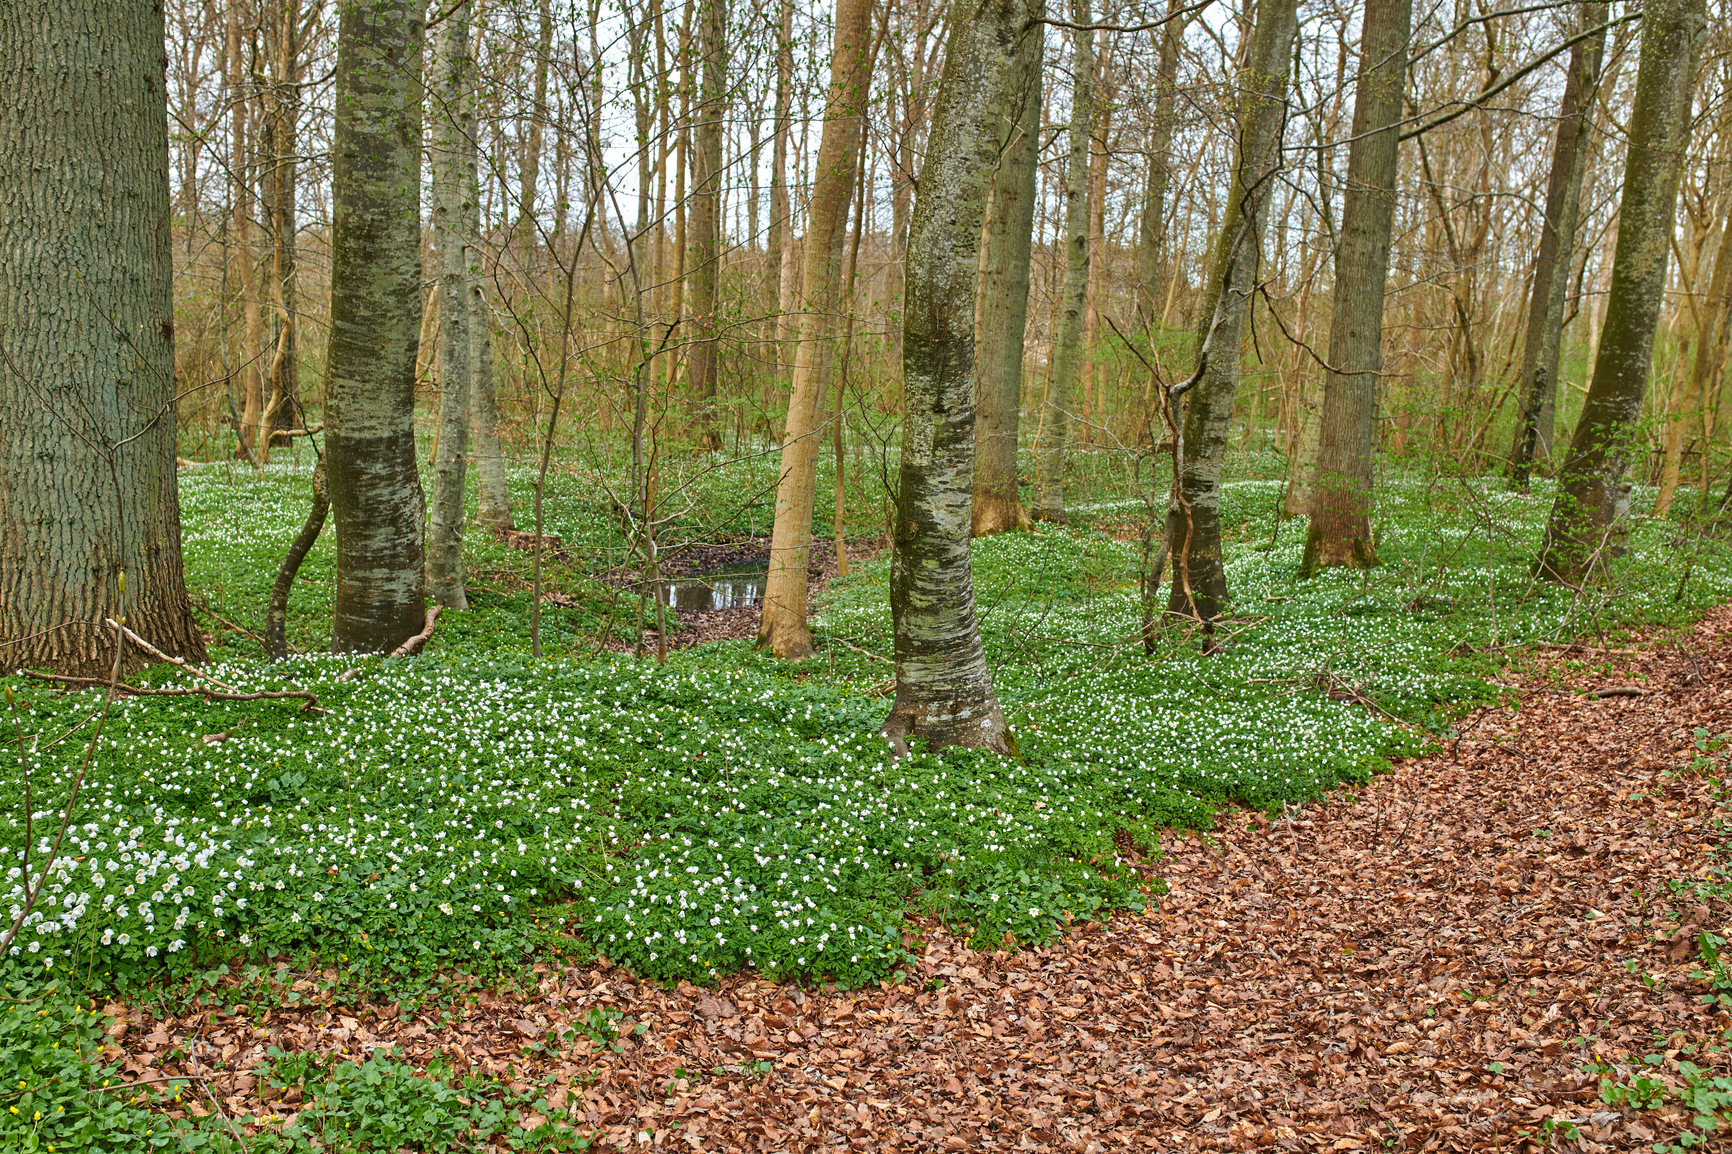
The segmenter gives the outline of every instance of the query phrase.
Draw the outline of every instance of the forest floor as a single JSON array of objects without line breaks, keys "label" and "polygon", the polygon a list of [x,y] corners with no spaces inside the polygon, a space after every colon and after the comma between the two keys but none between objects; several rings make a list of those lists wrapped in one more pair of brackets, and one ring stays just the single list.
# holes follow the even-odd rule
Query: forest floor
[{"label": "forest floor", "polygon": [[1212,833],[1169,832],[1152,867],[1172,888],[1146,911],[1078,927],[1054,945],[1013,953],[977,952],[926,920],[905,979],[851,992],[777,984],[752,973],[726,975],[712,988],[644,982],[609,966],[536,965],[533,988],[487,994],[453,1014],[312,1002],[257,1014],[153,1018],[144,1009],[110,1005],[128,1079],[204,1074],[208,1091],[191,1112],[286,1119],[310,1104],[246,1074],[268,1047],[355,1057],[389,1046],[417,1068],[436,1060],[498,1079],[559,1109],[577,1103],[603,1146],[728,1151],[837,1150],[1306,1150],[1679,1149],[1716,1143],[1694,1120],[1728,1104],[1725,1002],[1700,1000],[1732,988],[1732,974],[1712,954],[1732,907],[1720,858],[1728,796],[1713,735],[1732,733],[1732,608],[1721,607],[1690,627],[1623,651],[1539,651],[1506,680],[1520,708],[1486,708],[1466,718],[1439,752],[1280,816],[1226,809]]}]

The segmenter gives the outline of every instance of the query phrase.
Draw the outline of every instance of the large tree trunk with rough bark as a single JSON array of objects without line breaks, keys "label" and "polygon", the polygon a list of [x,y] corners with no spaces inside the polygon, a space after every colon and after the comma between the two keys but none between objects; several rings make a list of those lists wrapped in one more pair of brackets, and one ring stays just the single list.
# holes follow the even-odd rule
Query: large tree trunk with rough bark
[{"label": "large tree trunk with rough bark", "polygon": [[701,59],[701,93],[694,132],[692,184],[689,213],[690,242],[686,268],[693,343],[689,355],[688,382],[697,417],[695,428],[699,447],[712,451],[721,449],[718,402],[719,328],[717,310],[721,251],[720,214],[722,183],[723,122],[726,109],[726,0],[700,0],[699,54]]},{"label": "large tree trunk with rough bark", "polygon": [[433,477],[427,534],[427,592],[440,606],[460,610],[467,608],[462,552],[473,347],[470,312],[472,299],[470,243],[479,234],[477,151],[472,145],[476,124],[474,69],[469,57],[471,0],[460,0],[440,28],[429,91],[434,122],[431,147],[433,240],[438,283],[438,323],[439,408],[432,467]]},{"label": "large tree trunk with rough bark", "polygon": [[863,144],[862,115],[869,92],[871,0],[839,0],[836,10],[830,84],[804,245],[805,267],[802,279],[805,301],[800,316],[792,389],[786,421],[773,528],[771,556],[756,645],[784,659],[802,659],[815,653],[807,622],[807,574],[815,496],[817,450],[825,430],[820,419],[829,367],[835,315],[846,291],[841,282],[843,246],[858,154]]},{"label": "large tree trunk with rough bark", "polygon": [[972,532],[977,537],[1026,527],[1031,521],[1021,502],[1018,484],[1018,447],[1039,143],[1043,38],[1029,35],[1021,42],[1018,83],[1006,90],[1007,104],[998,111],[1001,152],[992,186],[986,234],[987,256],[982,274],[980,318],[976,344],[977,411],[975,428],[976,460],[973,488]]},{"label": "large tree trunk with rough bark", "polygon": [[1219,616],[1228,598],[1220,529],[1220,482],[1240,372],[1242,333],[1260,268],[1260,245],[1267,206],[1281,163],[1281,143],[1286,114],[1285,100],[1297,21],[1297,0],[1259,0],[1249,53],[1239,77],[1239,140],[1233,178],[1220,231],[1216,237],[1197,349],[1208,348],[1201,378],[1184,399],[1180,496],[1168,511],[1167,542],[1174,573],[1168,611],[1210,622]]},{"label": "large tree trunk with rough bark", "polygon": [[1320,424],[1320,441],[1309,527],[1300,573],[1304,577],[1326,567],[1368,568],[1378,563],[1370,527],[1379,378],[1382,368],[1382,317],[1388,272],[1412,0],[1367,0],[1336,262],[1328,358]]},{"label": "large tree trunk with rough bark", "polygon": [[[1540,243],[1535,260],[1521,373],[1518,416],[1510,468],[1510,488],[1525,492],[1536,453],[1552,439],[1549,424],[1553,418],[1566,298],[1579,213],[1582,184],[1589,154],[1585,117],[1598,85],[1606,32],[1602,32],[1572,49],[1560,110],[1546,195]],[[1603,2],[1582,4],[1580,19],[1585,29],[1606,23],[1608,4]]]},{"label": "large tree trunk with rough bark", "polygon": [[424,499],[418,475],[414,429],[414,374],[420,318],[419,190],[424,6],[421,0],[352,0],[343,6],[338,36],[332,181],[334,203],[330,335],[327,354],[326,445],[329,489],[337,539],[337,586],[333,646],[336,652],[389,652],[420,630],[424,621],[423,524]]},{"label": "large tree trunk with rough bark", "polygon": [[1706,25],[1706,0],[1651,0],[1644,6],[1641,55],[1633,107],[1607,309],[1587,398],[1562,470],[1538,570],[1561,580],[1574,580],[1591,571],[1603,558],[1627,512],[1629,488],[1624,475],[1636,446],[1635,425],[1639,418],[1651,365],[1655,332],[1666,286],[1681,162],[1688,144],[1696,59]]},{"label": "large tree trunk with rough bark", "polygon": [[1014,753],[1014,744],[993,691],[978,628],[970,559],[974,421],[974,325],[978,248],[987,192],[998,150],[998,130],[990,111],[1003,105],[1003,89],[1019,77],[1014,65],[1023,35],[1041,35],[1026,0],[963,0],[953,11],[947,53],[915,199],[907,255],[903,358],[907,408],[894,525],[890,599],[893,620],[896,696],[882,732],[899,751],[918,738],[938,747],[957,745]]},{"label": "large tree trunk with rough bark", "polygon": [[43,0],[13,0],[0,7],[0,491],[0,670],[42,666],[72,676],[107,676],[116,640],[102,620],[123,613],[129,627],[167,653],[202,661],[203,639],[192,618],[183,579],[176,474],[169,167],[163,18],[160,6],[141,0],[80,7]]},{"label": "large tree trunk with rough bark", "polygon": [[1090,258],[1088,235],[1089,165],[1093,108],[1094,60],[1092,18],[1088,0],[1073,0],[1073,74],[1066,187],[1066,268],[1052,356],[1052,365],[1037,446],[1037,495],[1033,517],[1039,520],[1064,522],[1067,517],[1063,486],[1067,455],[1071,410],[1079,372],[1083,317],[1089,276]]}]

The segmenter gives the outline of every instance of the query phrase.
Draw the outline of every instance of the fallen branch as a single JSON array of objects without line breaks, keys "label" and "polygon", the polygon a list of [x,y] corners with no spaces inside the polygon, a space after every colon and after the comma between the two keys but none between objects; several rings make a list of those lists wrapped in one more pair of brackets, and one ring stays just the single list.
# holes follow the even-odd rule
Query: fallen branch
[{"label": "fallen branch", "polygon": [[154,646],[129,628],[122,625],[112,618],[107,618],[106,623],[109,627],[122,632],[137,646],[149,655],[160,661],[176,665],[194,676],[209,682],[223,691],[231,693],[237,692],[234,688],[193,667],[183,658],[167,654]]},{"label": "fallen branch", "polygon": [[839,637],[832,635],[829,640],[842,645],[851,650],[883,664],[894,665],[893,661],[880,655]]},{"label": "fallen branch", "polygon": [[394,658],[407,657],[418,652],[430,638],[434,631],[437,619],[444,608],[436,605],[427,610],[423,630],[407,639],[389,655]]},{"label": "fallen branch", "polygon": [[[114,687],[117,693],[141,696],[179,696],[202,695],[209,699],[242,701],[270,699],[299,699],[305,701],[302,711],[324,712],[315,694],[305,690],[261,691],[246,693],[194,687],[186,688],[156,688],[119,684]],[[25,676],[47,682],[81,686],[109,686],[109,679],[81,677],[26,670],[19,671]]]},{"label": "fallen branch", "polygon": [[1614,697],[1623,697],[1636,698],[1645,696],[1646,691],[1638,687],[1632,686],[1620,686],[1589,691],[1584,695],[1591,699],[1596,699]]}]

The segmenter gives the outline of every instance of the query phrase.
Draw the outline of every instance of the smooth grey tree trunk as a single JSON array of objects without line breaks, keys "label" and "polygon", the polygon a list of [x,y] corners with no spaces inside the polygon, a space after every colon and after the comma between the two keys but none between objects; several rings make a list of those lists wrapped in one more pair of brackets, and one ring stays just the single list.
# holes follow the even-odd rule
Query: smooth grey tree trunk
[{"label": "smooth grey tree trunk", "polygon": [[1320,441],[1307,540],[1299,574],[1304,578],[1325,567],[1364,568],[1378,563],[1370,526],[1379,378],[1382,368],[1382,317],[1388,272],[1412,0],[1366,0],[1334,283],[1328,359],[1320,424]]},{"label": "smooth grey tree trunk", "polygon": [[896,696],[882,732],[899,752],[917,738],[939,747],[958,745],[1014,753],[1014,743],[993,691],[978,628],[970,557],[974,427],[974,330],[978,248],[987,193],[999,146],[992,110],[1002,106],[1004,88],[1016,78],[1021,36],[1042,34],[1025,0],[963,0],[952,11],[948,46],[914,204],[907,253],[903,361],[907,405],[894,524],[890,599],[893,620]]},{"label": "smooth grey tree trunk", "polygon": [[0,7],[0,315],[0,669],[47,668],[72,676],[108,676],[114,657],[114,635],[101,622],[123,610],[129,626],[166,653],[202,661],[204,643],[190,612],[183,576],[175,458],[174,349],[164,22],[160,4],[127,0],[93,6],[38,0],[10,0]]},{"label": "smooth grey tree trunk", "polygon": [[815,653],[808,623],[808,573],[815,495],[817,449],[826,430],[821,417],[831,363],[836,310],[847,305],[842,256],[858,156],[863,144],[863,117],[871,82],[871,0],[837,0],[829,90],[808,217],[802,284],[804,300],[798,322],[798,341],[777,486],[770,561],[756,644],[781,658],[799,660]]},{"label": "smooth grey tree trunk", "polygon": [[1078,26],[1073,32],[1073,76],[1066,185],[1066,270],[1052,354],[1052,365],[1037,447],[1037,492],[1034,519],[1064,523],[1067,515],[1063,488],[1069,437],[1070,411],[1079,373],[1083,316],[1087,293],[1090,262],[1088,220],[1094,61],[1092,19],[1089,0],[1072,0],[1072,20]]},{"label": "smooth grey tree trunk", "polygon": [[[1605,30],[1572,49],[1560,110],[1546,197],[1540,242],[1535,262],[1521,372],[1517,427],[1511,453],[1510,488],[1521,492],[1527,490],[1532,464],[1541,446],[1550,444],[1566,298],[1578,221],[1582,185],[1590,151],[1585,130],[1587,109],[1591,106],[1598,83],[1605,40]],[[1605,24],[1609,5],[1600,2],[1581,5],[1580,20],[1585,30]]]},{"label": "smooth grey tree trunk", "polygon": [[471,430],[471,457],[477,480],[477,521],[485,528],[495,531],[511,530],[514,525],[506,459],[501,445],[500,426],[490,334],[490,310],[486,299],[484,277],[471,276],[469,323],[471,381],[470,404]]},{"label": "smooth grey tree trunk", "polygon": [[1157,85],[1152,111],[1143,203],[1140,215],[1136,262],[1137,290],[1137,314],[1140,322],[1152,327],[1161,315],[1161,256],[1166,223],[1167,194],[1171,178],[1171,148],[1176,125],[1175,106],[1177,66],[1188,16],[1181,14],[1188,0],[1169,0],[1166,20],[1161,31],[1155,81]]},{"label": "smooth grey tree trunk", "polygon": [[1006,92],[1008,103],[997,111],[1001,153],[992,183],[976,353],[977,377],[976,451],[971,532],[977,537],[1026,527],[1031,520],[1022,505],[1018,484],[1018,450],[1042,93],[1043,37],[1028,36],[1021,43],[1018,84]]},{"label": "smooth grey tree trunk", "polygon": [[462,610],[467,606],[462,554],[470,399],[473,376],[471,238],[478,236],[479,226],[474,68],[469,55],[471,0],[460,0],[440,26],[429,91],[433,125],[431,150],[433,244],[438,283],[438,328],[439,403],[427,537],[427,582],[429,595],[444,608]]},{"label": "smooth grey tree trunk", "polygon": [[332,648],[338,652],[390,652],[422,628],[424,602],[423,495],[418,474],[414,429],[414,374],[420,323],[420,157],[424,4],[417,0],[351,0],[342,7],[338,35],[332,163],[333,225],[330,332],[327,355],[326,436],[328,482],[337,539],[337,589]]},{"label": "smooth grey tree trunk", "polygon": [[1644,6],[1640,62],[1632,112],[1609,295],[1591,383],[1562,471],[1537,570],[1556,579],[1574,580],[1592,571],[1604,558],[1628,511],[1629,487],[1624,475],[1637,445],[1636,431],[1651,366],[1654,338],[1666,287],[1681,164],[1688,145],[1696,61],[1707,23],[1705,0],[1651,0]]},{"label": "smooth grey tree trunk", "polygon": [[[1220,527],[1220,483],[1241,367],[1243,329],[1260,271],[1260,248],[1267,206],[1282,162],[1281,144],[1287,109],[1285,104],[1297,18],[1297,0],[1259,0],[1249,52],[1239,76],[1239,136],[1233,179],[1220,231],[1216,237],[1197,341],[1198,354],[1206,357],[1200,382],[1184,397],[1180,494],[1168,510],[1167,543],[1174,574],[1168,611],[1206,621],[1218,618],[1228,598]],[[1206,341],[1212,353],[1202,354]]]}]

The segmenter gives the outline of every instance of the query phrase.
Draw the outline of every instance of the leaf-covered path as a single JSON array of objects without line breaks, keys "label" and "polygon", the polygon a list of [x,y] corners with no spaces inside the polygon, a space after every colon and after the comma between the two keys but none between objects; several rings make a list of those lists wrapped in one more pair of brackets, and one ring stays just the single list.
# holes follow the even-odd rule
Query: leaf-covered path
[{"label": "leaf-covered path", "polygon": [[[1721,842],[1720,768],[1692,773],[1697,728],[1732,733],[1732,608],[1649,651],[1544,653],[1522,677],[1520,711],[1490,710],[1463,721],[1460,740],[1357,791],[1276,819],[1229,813],[1213,835],[1172,837],[1157,868],[1173,888],[1151,912],[1085,928],[1053,947],[1009,955],[972,952],[934,927],[907,982],[853,993],[804,991],[746,976],[670,991],[599,967],[543,973],[534,998],[487,997],[454,1026],[400,1021],[394,1007],[275,1010],[258,1019],[205,1017],[200,1025],[135,1019],[121,1037],[134,1078],[203,1069],[230,1116],[294,1113],[296,1102],[262,1103],[246,1068],[270,1045],[358,1054],[391,1043],[419,1062],[437,1055],[518,1082],[555,1079],[554,1106],[576,1097],[607,1145],[724,1151],[841,1150],[1514,1149],[1528,1136],[1568,1149],[1634,1149],[1675,1134],[1689,1118],[1673,1099],[1659,1109],[1620,1111],[1602,1101],[1598,1062],[1625,1083],[1638,1068],[1676,1088],[1680,1059],[1725,1075],[1725,1056],[1690,1049],[1719,1040],[1727,1015],[1698,1005],[1696,937],[1727,920],[1712,854]],[[578,1041],[525,1057],[524,1048],[601,1008],[622,1013],[619,1049]],[[1587,697],[1609,687],[1640,695]]]}]

